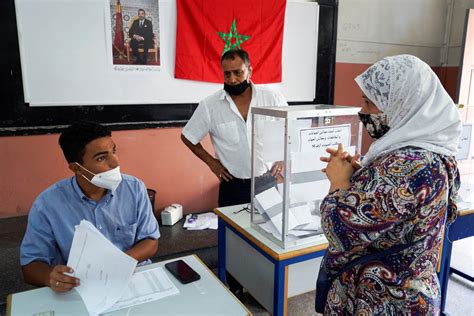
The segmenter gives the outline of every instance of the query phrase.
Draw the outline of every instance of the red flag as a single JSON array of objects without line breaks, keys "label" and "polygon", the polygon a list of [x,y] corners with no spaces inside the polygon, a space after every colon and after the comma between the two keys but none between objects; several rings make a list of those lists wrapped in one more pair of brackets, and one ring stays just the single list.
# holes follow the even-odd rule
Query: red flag
[{"label": "red flag", "polygon": [[121,57],[126,55],[125,51],[124,42],[123,24],[121,7],[120,0],[117,0],[116,6],[115,31],[113,46],[113,52]]},{"label": "red flag", "polygon": [[283,30],[286,0],[177,0],[177,27],[175,73],[175,78],[213,82],[223,82],[220,58],[225,50],[235,47],[240,47],[248,52],[253,70],[252,81],[256,83],[270,83],[281,82]]}]

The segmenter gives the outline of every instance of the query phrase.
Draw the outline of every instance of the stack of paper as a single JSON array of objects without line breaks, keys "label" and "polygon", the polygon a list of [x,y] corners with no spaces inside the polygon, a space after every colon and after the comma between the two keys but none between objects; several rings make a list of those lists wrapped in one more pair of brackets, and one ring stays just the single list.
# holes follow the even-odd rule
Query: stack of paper
[{"label": "stack of paper", "polygon": [[185,223],[184,223],[183,227],[189,230],[196,230],[213,229],[217,229],[218,227],[218,217],[215,213],[211,212],[207,212],[209,213],[197,214],[188,214],[186,217]]},{"label": "stack of paper", "polygon": [[[154,269],[132,275],[138,261],[124,253],[107,239],[89,221],[83,220],[76,228],[67,265],[74,270],[73,276],[79,278],[81,283],[75,290],[79,293],[89,313],[94,315],[131,306],[151,300],[153,292],[161,292],[152,299],[157,299],[169,295],[179,293],[179,291],[171,282],[164,272]],[[152,274],[157,274],[160,285],[158,286],[142,281],[156,279]]]},{"label": "stack of paper", "polygon": [[110,312],[121,309],[153,301],[172,295],[178,294],[180,293],[177,287],[172,282],[166,274],[163,268],[159,267],[152,269],[138,272],[133,275],[127,288],[120,300],[109,309],[104,312]]},{"label": "stack of paper", "polygon": [[[283,200],[279,191],[274,187],[273,187],[255,196],[256,206],[260,213],[265,214],[270,220],[260,225],[261,228],[275,236],[276,238],[281,239],[282,231],[282,218]],[[297,237],[316,233],[320,229],[321,221],[320,217],[311,213],[311,209],[308,202],[296,202],[291,205],[288,214],[288,234]]]},{"label": "stack of paper", "polygon": [[111,307],[120,299],[126,289],[135,268],[137,261],[124,253],[103,236],[90,222],[83,220],[76,228],[67,265],[74,269],[74,276],[80,279],[81,285],[75,288],[82,298],[88,311],[93,314],[99,314]]}]

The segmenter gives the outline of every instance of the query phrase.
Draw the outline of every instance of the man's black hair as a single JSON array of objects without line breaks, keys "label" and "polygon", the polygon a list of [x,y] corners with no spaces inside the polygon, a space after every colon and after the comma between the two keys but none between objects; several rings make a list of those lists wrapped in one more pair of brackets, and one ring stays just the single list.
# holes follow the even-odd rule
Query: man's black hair
[{"label": "man's black hair", "polygon": [[59,143],[61,148],[68,163],[77,162],[82,164],[86,145],[96,139],[103,137],[111,136],[111,131],[106,127],[93,121],[78,121],[65,129],[61,134],[59,138]]},{"label": "man's black hair", "polygon": [[141,8],[136,11],[138,12],[143,11],[145,13],[147,12],[143,9]]},{"label": "man's black hair", "polygon": [[247,67],[251,66],[250,65],[250,61],[248,53],[244,50],[242,49],[238,49],[234,48],[227,51],[222,55],[221,60],[221,65],[223,61],[227,59],[233,60],[237,57],[241,58],[246,66]]}]

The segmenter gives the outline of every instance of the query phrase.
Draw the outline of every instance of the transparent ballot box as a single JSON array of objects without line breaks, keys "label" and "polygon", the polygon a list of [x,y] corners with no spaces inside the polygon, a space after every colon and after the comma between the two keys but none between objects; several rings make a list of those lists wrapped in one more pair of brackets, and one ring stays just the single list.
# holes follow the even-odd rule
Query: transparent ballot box
[{"label": "transparent ballot box", "polygon": [[252,147],[251,218],[252,227],[283,248],[325,240],[321,227],[320,203],[328,193],[330,185],[325,173],[321,171],[326,165],[319,157],[328,157],[327,148],[337,148],[339,143],[343,144],[344,150],[352,154],[359,151],[361,140],[362,127],[357,114],[361,108],[341,106],[315,105],[302,105],[283,107],[251,107],[252,123]]}]

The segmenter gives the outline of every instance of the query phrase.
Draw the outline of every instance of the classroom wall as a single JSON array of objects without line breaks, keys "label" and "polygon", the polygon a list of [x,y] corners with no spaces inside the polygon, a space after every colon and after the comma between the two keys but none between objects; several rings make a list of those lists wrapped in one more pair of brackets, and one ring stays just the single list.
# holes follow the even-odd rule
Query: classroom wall
[{"label": "classroom wall", "polygon": [[[166,128],[129,131],[119,131],[113,132],[113,137],[118,147],[118,153],[122,172],[133,175],[143,180],[148,188],[157,190],[155,208],[160,209],[174,202],[182,204],[186,212],[201,211],[209,209],[217,205],[217,192],[218,180],[209,170],[207,166],[195,157],[180,140],[181,128]],[[68,168],[58,143],[59,134],[49,135],[0,137],[0,173],[2,177],[0,184],[0,217],[9,217],[27,214],[35,197],[43,190],[60,179],[73,175]],[[209,137],[202,142],[204,146],[212,152]]]},{"label": "classroom wall", "polygon": [[339,0],[338,33],[336,67],[335,104],[354,104],[361,101],[359,90],[352,79],[375,62],[386,56],[401,54],[413,54],[428,63],[438,75],[451,97],[456,100],[457,87],[466,12],[467,8],[474,6],[473,0],[361,0]]},{"label": "classroom wall", "polygon": [[[474,6],[474,0],[339,0],[338,32],[336,64],[335,96],[334,103],[340,105],[360,105],[362,101],[360,90],[353,79],[374,63],[386,56],[401,54],[412,54],[423,60],[431,66],[452,98],[457,102],[458,81],[466,13],[466,9]],[[366,152],[371,142],[366,132],[363,136],[362,153]]]},{"label": "classroom wall", "polygon": [[[361,95],[353,79],[373,63],[385,56],[404,53],[414,54],[431,65],[450,94],[454,99],[456,94],[464,25],[465,9],[474,6],[474,0],[348,0],[339,0],[338,38],[335,89],[335,104],[346,105],[360,105]],[[216,206],[218,181],[208,168],[183,145],[179,138],[182,128],[164,128],[130,131],[117,131],[112,134],[119,148],[119,155],[123,172],[134,175],[142,179],[147,186],[158,191],[155,204],[157,210],[171,203],[176,202],[183,204],[185,213],[208,210]],[[57,144],[58,134],[53,135],[0,137],[0,174],[2,178],[0,185],[0,218],[27,214],[35,197],[44,189],[58,180],[70,175],[65,161]],[[365,151],[370,143],[369,139],[365,135],[362,152]],[[209,138],[204,141],[205,147],[211,148]]]}]

